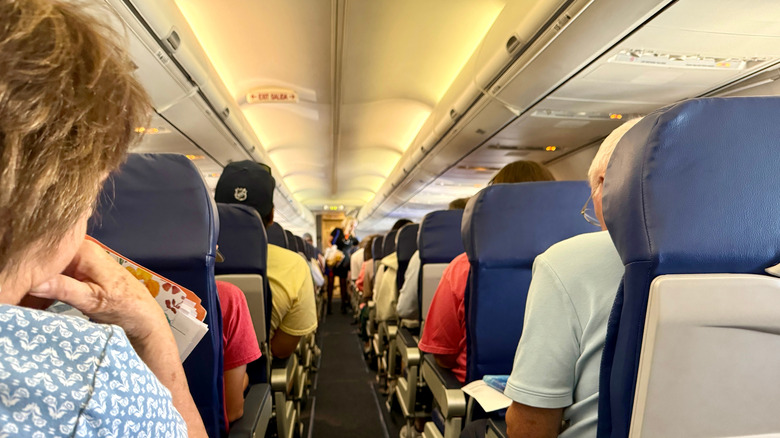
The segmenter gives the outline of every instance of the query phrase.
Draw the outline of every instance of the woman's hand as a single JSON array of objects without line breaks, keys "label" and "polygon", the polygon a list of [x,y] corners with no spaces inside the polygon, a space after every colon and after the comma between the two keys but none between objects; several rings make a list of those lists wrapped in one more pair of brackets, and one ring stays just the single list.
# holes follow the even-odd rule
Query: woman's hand
[{"label": "woman's hand", "polygon": [[145,340],[156,331],[163,328],[169,331],[167,320],[161,308],[148,291],[136,278],[120,265],[98,245],[91,238],[87,237],[64,272],[53,277],[29,291],[30,295],[41,298],[57,299],[72,306],[98,323],[116,324],[124,329],[128,337],[134,345]]},{"label": "woman's hand", "polygon": [[99,323],[115,324],[123,328],[137,353],[159,380],[171,393],[174,405],[187,423],[189,437],[207,437],[203,422],[191,396],[184,371],[181,365],[175,340],[163,311],[147,289],[137,279],[106,253],[104,249],[87,236],[69,265],[64,271],[30,290],[27,294],[40,298],[57,299],[72,306]]}]

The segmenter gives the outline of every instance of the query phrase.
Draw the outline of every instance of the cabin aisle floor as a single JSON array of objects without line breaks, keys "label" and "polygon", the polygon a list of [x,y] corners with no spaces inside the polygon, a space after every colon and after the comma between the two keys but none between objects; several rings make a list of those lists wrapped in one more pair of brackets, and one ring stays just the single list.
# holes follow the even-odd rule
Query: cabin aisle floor
[{"label": "cabin aisle floor", "polygon": [[379,394],[374,371],[370,370],[363,356],[361,343],[357,335],[358,325],[352,325],[352,314],[340,314],[340,301],[334,299],[333,308],[334,312],[323,320],[319,332],[321,347],[321,361],[312,390],[312,395],[301,418],[306,426],[304,436],[315,438],[397,438],[403,421],[400,415],[389,415],[385,409],[386,396]]}]

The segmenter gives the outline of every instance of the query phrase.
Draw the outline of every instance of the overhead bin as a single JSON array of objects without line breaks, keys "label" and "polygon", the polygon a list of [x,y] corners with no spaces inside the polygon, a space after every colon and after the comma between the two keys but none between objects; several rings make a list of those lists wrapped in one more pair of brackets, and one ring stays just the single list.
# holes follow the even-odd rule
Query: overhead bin
[{"label": "overhead bin", "polygon": [[137,67],[136,75],[151,97],[155,110],[172,125],[222,166],[231,161],[252,159],[269,165],[277,181],[277,193],[274,199],[276,209],[288,224],[308,229],[314,226],[314,216],[291,196],[278,171],[248,124],[232,96],[220,81],[218,76],[178,8],[172,0],[143,1],[139,0],[104,0],[117,12],[129,31],[120,30],[120,34],[128,34],[130,54]]},{"label": "overhead bin", "polygon": [[[545,97],[595,59],[670,3],[673,0],[639,0],[628,2],[617,0],[572,0],[543,2],[536,4],[510,4],[499,16],[480,47],[472,56],[431,116],[437,122],[426,124],[372,201],[361,209],[358,219],[369,222],[393,211],[519,116]],[[476,98],[461,115],[454,109],[458,117],[446,132],[442,128],[454,102],[464,105],[460,92],[468,93],[468,86],[478,84]],[[436,139],[433,146],[421,148],[423,141],[428,142],[431,136]]]}]

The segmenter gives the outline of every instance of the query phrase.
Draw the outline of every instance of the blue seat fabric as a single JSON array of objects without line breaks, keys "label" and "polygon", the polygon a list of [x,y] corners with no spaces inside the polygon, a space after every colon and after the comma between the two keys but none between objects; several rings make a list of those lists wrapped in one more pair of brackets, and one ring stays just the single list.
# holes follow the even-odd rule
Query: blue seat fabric
[{"label": "blue seat fabric", "polygon": [[780,203],[777,195],[780,179],[776,160],[778,152],[780,97],[735,98],[710,98],[685,101],[651,113],[629,131],[618,144],[607,170],[603,197],[605,222],[625,267],[624,277],[610,317],[601,370],[598,437],[628,436],[650,284],[657,275],[689,273],[759,273],[780,260]]},{"label": "blue seat fabric", "polygon": [[[225,258],[224,262],[216,263],[215,268],[216,275],[231,274],[255,274],[263,276],[264,303],[266,327],[265,332],[270,334],[270,326],[272,306],[272,297],[267,275],[267,241],[266,233],[262,220],[254,208],[236,204],[226,204],[218,203],[217,207],[219,215],[220,229],[218,240],[219,250]],[[267,381],[264,356],[255,363],[249,364],[247,368],[251,383],[263,383]]]},{"label": "blue seat fabric", "polygon": [[130,154],[126,163],[105,182],[97,210],[90,221],[88,234],[130,259],[187,288],[199,296],[207,313],[205,322],[210,329],[183,363],[191,392],[210,437],[218,437],[226,428],[223,404],[223,383],[222,320],[214,276],[215,253],[219,226],[214,204],[199,172],[192,162],[182,155],[168,154]]},{"label": "blue seat fabric", "polygon": [[517,344],[522,332],[526,301],[534,259],[553,244],[579,234],[599,230],[581,217],[580,208],[590,193],[589,185],[582,181],[542,182],[493,185],[482,190],[470,200],[464,212],[462,224],[462,236],[471,267],[465,296],[467,343],[467,383],[487,375],[510,375]]},{"label": "blue seat fabric", "polygon": [[384,236],[378,235],[372,242],[372,251],[373,259],[378,261],[382,259],[384,255],[383,254],[383,242]]},{"label": "blue seat fabric", "polygon": [[301,236],[295,236],[295,237],[297,249],[298,252],[305,254],[306,252],[306,247],[303,240]]},{"label": "blue seat fabric", "polygon": [[269,243],[286,249],[288,246],[287,241],[287,237],[284,229],[278,223],[274,222],[268,227],[266,231],[268,242]]},{"label": "blue seat fabric", "polygon": [[[417,239],[421,268],[426,264],[432,264],[449,263],[460,254],[465,252],[461,235],[461,226],[463,210],[443,210],[429,213],[424,217],[419,226]],[[422,310],[422,275],[418,279],[418,313],[423,319]]]},{"label": "blue seat fabric", "polygon": [[417,236],[419,229],[419,224],[407,224],[398,231],[396,238],[396,247],[399,267],[397,273],[397,287],[400,292],[404,282],[404,277],[410,260],[415,251],[417,251]]},{"label": "blue seat fabric", "polygon": [[393,230],[385,234],[383,241],[383,248],[382,252],[384,257],[389,255],[396,251],[396,237],[398,230]]},{"label": "blue seat fabric", "polygon": [[291,250],[289,251],[297,252],[297,245],[295,239],[295,237],[292,232],[288,230],[284,230],[286,238],[286,249]]}]

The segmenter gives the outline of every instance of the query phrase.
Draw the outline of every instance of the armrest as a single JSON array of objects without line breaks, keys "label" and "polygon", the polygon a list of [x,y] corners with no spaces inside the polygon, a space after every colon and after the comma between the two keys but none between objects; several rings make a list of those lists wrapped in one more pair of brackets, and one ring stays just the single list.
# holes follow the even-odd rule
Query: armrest
[{"label": "armrest", "polygon": [[507,438],[507,426],[505,420],[501,419],[489,419],[487,429],[486,438]]},{"label": "armrest", "polygon": [[272,414],[271,386],[268,384],[258,384],[251,386],[244,402],[244,415],[230,426],[229,438],[241,438],[245,437],[250,438],[256,436],[264,436]]},{"label": "armrest", "polygon": [[294,354],[285,359],[275,358],[273,359],[271,367],[271,387],[273,391],[289,392],[290,389],[293,382],[293,378],[297,361],[297,356]]},{"label": "armrest", "polygon": [[462,386],[451,370],[440,367],[436,362],[432,354],[425,354],[423,362],[423,377],[443,414],[447,418],[462,416],[466,415],[466,397],[462,390]]},{"label": "armrest", "polygon": [[407,329],[402,327],[398,331],[396,338],[396,343],[398,350],[402,357],[402,361],[408,365],[406,366],[415,366],[420,364],[421,354],[412,334]]}]

